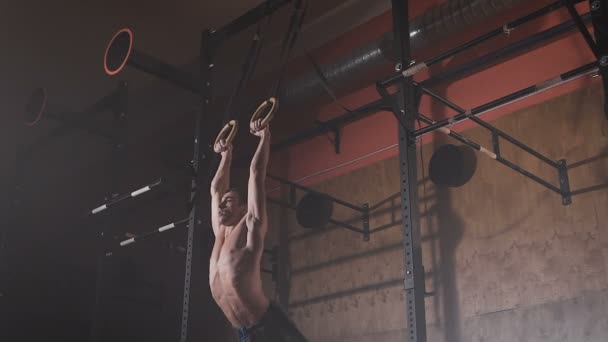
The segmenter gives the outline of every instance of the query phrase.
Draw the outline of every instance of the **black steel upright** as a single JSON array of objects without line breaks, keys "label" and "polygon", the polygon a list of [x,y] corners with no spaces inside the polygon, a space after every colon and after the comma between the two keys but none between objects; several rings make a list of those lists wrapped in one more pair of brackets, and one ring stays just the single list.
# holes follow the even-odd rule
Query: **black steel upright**
[{"label": "black steel upright", "polygon": [[[421,239],[418,211],[416,141],[413,133],[415,129],[415,120],[418,111],[416,91],[412,77],[406,77],[399,83],[398,109],[397,116],[401,116],[400,122],[405,125],[398,125],[399,139],[400,179],[403,231],[404,252],[405,260],[404,282],[406,294],[406,326],[409,341],[426,342],[426,330],[424,268],[422,262]],[[408,0],[392,0],[393,29],[395,40],[395,51],[398,58],[396,69],[402,70],[410,65],[411,57],[408,11]]]},{"label": "black steel upright", "polygon": [[604,110],[607,120],[608,118],[608,4],[606,1],[594,0],[589,0],[591,11],[593,27],[594,27],[595,44],[600,55],[599,60],[600,74],[602,78],[604,89]]},{"label": "black steel upright", "polygon": [[[201,108],[196,117],[193,145],[194,149],[192,161],[194,175],[191,182],[190,209],[188,224],[187,241],[185,261],[184,284],[179,342],[186,342],[188,338],[189,324],[192,275],[192,265],[195,258],[194,252],[196,244],[206,244],[205,227],[210,226],[205,210],[206,206],[203,202],[206,198],[204,188],[210,177],[207,166],[210,160],[208,144],[209,138],[209,122],[207,122],[212,96],[212,70],[214,66],[213,61],[213,50],[211,46],[211,31],[207,30],[202,32],[201,43],[200,66],[202,89]],[[202,246],[197,246],[197,253],[202,253]]]},{"label": "black steel upright", "polygon": [[[214,56],[218,47],[224,43],[227,39],[268,16],[292,0],[268,0],[247,12],[230,23],[216,31],[207,29],[203,31],[201,42],[200,67],[201,110],[196,116],[193,156],[192,160],[193,176],[191,184],[190,208],[185,265],[184,285],[180,332],[180,342],[186,342],[198,336],[189,337],[191,309],[189,305],[192,299],[192,278],[193,272],[203,272],[208,269],[208,257],[206,253],[212,240],[210,216],[210,200],[207,192],[210,184],[217,161],[216,155],[212,153],[211,138],[222,119],[212,115],[210,108],[212,104],[214,86],[213,81]],[[204,300],[206,305],[215,305],[211,295],[210,291],[205,291],[200,299]],[[225,121],[231,119],[234,114],[228,111],[224,116]],[[193,270],[193,263],[198,260],[203,260],[202,264],[197,264],[197,268]],[[201,289],[197,287],[196,292],[201,293]]]},{"label": "black steel upright", "polygon": [[[126,124],[128,105],[128,84],[124,81],[120,81],[116,91],[112,97],[112,102],[110,105],[113,117],[111,134],[112,136],[110,157],[109,161],[110,185],[111,188],[106,195],[106,201],[111,201],[118,192],[121,174],[124,168],[126,129]],[[95,222],[98,228],[95,232],[96,242],[96,271],[95,294],[92,313],[89,341],[94,342],[101,341],[103,313],[104,285],[104,266],[106,262],[106,251],[109,239],[107,231],[110,218],[106,217]]]}]

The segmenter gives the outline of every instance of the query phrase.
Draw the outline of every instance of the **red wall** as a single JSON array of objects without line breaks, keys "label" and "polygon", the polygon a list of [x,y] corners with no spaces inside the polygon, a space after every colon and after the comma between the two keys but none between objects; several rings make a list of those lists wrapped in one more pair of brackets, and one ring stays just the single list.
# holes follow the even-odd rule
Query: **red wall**
[{"label": "red wall", "polygon": [[[434,90],[464,108],[471,108],[506,95],[512,92],[546,80],[593,60],[592,54],[577,30],[569,34],[467,77],[441,85]],[[398,150],[393,146],[397,143],[396,122],[391,113],[382,112],[343,127],[342,153],[337,156],[330,141],[324,136],[318,137],[290,148],[288,153],[282,155],[282,166],[287,166],[287,175],[290,180],[298,180],[306,177],[302,184],[311,184],[346,173],[369,164],[395,155]],[[566,9],[560,10],[519,28],[510,34],[495,39],[451,59],[427,72],[416,75],[417,82],[440,70],[454,66],[569,19]],[[391,29],[391,14],[387,13],[374,19],[333,42],[319,52],[322,61],[330,61],[352,48],[375,38]],[[533,7],[530,2],[526,8],[520,8],[501,15],[469,32],[464,33],[441,44],[419,52],[415,58],[421,60],[459,44],[548,3],[536,1]],[[586,77],[481,116],[489,121],[515,110],[538,103],[584,86],[598,79]],[[379,98],[374,87],[369,86],[341,99],[341,102],[352,108]],[[437,119],[454,114],[425,97],[421,103],[420,112]],[[337,106],[330,104],[318,109],[318,118],[323,120],[343,114]],[[427,1],[411,9],[413,18],[440,1]],[[455,131],[462,131],[472,126],[471,121],[454,126]],[[580,13],[586,13],[589,9],[584,1],[578,8]],[[314,175],[321,171],[345,164],[349,164],[332,171]],[[432,139],[432,134],[424,137],[424,144]],[[509,132],[516,136],[518,132]]]}]

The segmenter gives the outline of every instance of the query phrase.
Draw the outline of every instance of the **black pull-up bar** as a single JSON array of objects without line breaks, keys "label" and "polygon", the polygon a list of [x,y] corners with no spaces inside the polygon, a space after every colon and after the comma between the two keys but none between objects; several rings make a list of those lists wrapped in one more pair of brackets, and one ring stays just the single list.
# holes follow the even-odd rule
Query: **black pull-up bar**
[{"label": "black pull-up bar", "polygon": [[134,243],[151,237],[184,225],[188,222],[188,217],[180,220],[164,225],[154,230],[140,235],[134,236],[128,239],[121,241],[119,244],[120,247],[124,247],[130,245]]},{"label": "black pull-up bar", "polygon": [[[571,19],[562,23],[545,30],[532,35],[526,38],[489,53],[473,60],[441,73],[421,82],[421,86],[432,87],[446,81],[455,79],[466,75],[474,70],[478,70],[485,66],[489,66],[503,58],[522,52],[536,45],[557,37],[572,30],[576,27],[575,21]],[[589,22],[592,16],[588,13],[580,18],[585,22]]]},{"label": "black pull-up bar", "polygon": [[[402,77],[412,76],[426,69],[432,65],[439,63],[464,51],[498,36],[509,33],[520,26],[543,16],[563,7],[564,5],[563,1],[559,0],[534,12],[505,24],[504,25],[461,45],[420,63],[416,63],[400,73],[380,82],[381,86],[386,87],[400,81]],[[576,0],[575,3],[581,2],[585,0]]]},{"label": "black pull-up bar", "polygon": [[593,62],[574,69],[545,81],[517,91],[493,101],[487,103],[474,108],[465,113],[461,113],[449,119],[446,119],[422,128],[413,132],[414,136],[419,137],[428,134],[437,129],[455,124],[467,119],[472,116],[478,116],[482,114],[538,93],[543,92],[554,87],[574,80],[597,71],[597,62]]},{"label": "black pull-up bar", "polygon": [[479,125],[491,131],[498,136],[508,141],[549,165],[555,168],[558,168],[558,163],[548,158],[542,154],[526,145],[499,129],[478,118],[478,117],[472,114],[472,111],[468,111],[450,101],[423,87],[420,87],[421,91],[442,103],[462,115],[465,115],[469,119]]},{"label": "black pull-up bar", "polygon": [[[425,69],[435,64],[439,63],[460,53],[472,47],[476,46],[493,38],[504,34],[508,34],[513,30],[525,24],[564,7],[564,1],[560,0],[553,3],[525,16],[505,24],[474,39],[432,58],[420,63],[416,63],[403,71],[399,74],[393,76],[379,83],[385,87],[396,83],[404,77],[412,76]],[[574,27],[574,22],[571,22],[570,25],[557,26],[553,31],[547,30],[543,32],[543,36],[550,35],[556,35],[562,33],[564,29],[569,29]],[[537,40],[532,38],[533,36],[523,40],[518,44],[524,44],[526,49],[529,43],[534,44]],[[476,60],[473,65],[479,65],[480,61]],[[578,3],[585,0],[575,0],[574,3]],[[500,53],[505,54],[510,51],[505,50]],[[448,71],[444,74],[452,76]],[[440,77],[441,80],[448,77]],[[517,48],[515,44],[512,45]]]},{"label": "black pull-up bar", "polygon": [[95,215],[100,213],[104,211],[109,208],[129,199],[134,198],[147,192],[160,186],[165,183],[162,178],[154,182],[143,187],[133,191],[129,193],[123,194],[111,199],[107,202],[89,211],[86,215]]},{"label": "black pull-up bar", "polygon": [[[531,179],[562,196],[563,204],[566,205],[571,204],[570,195],[569,183],[567,179],[567,172],[563,173],[563,168],[565,164],[565,160],[555,161],[550,159],[532,148],[509,135],[501,130],[471,114],[471,112],[463,109],[452,102],[424,88],[420,88],[422,92],[428,95],[462,114],[466,115],[472,121],[491,132],[493,140],[493,151],[490,150],[454,132],[446,127],[439,128],[438,131],[442,132],[487,155],[491,158],[521,174]],[[500,155],[500,142],[499,138],[503,138],[514,145],[531,155],[548,164],[556,170],[560,184],[559,188],[549,182],[504,158]],[[436,123],[430,119],[419,115],[424,121],[431,125]]]}]

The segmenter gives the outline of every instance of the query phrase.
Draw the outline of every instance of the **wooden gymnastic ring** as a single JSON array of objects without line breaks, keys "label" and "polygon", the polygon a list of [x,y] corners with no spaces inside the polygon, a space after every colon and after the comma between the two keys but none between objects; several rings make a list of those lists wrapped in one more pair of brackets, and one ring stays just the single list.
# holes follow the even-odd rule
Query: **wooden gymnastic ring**
[{"label": "wooden gymnastic ring", "polygon": [[261,124],[261,128],[265,128],[272,119],[278,108],[278,98],[272,97],[267,100],[261,103],[254,113],[251,118],[251,122],[253,122],[259,118],[264,110],[271,104],[272,106],[270,110],[266,116],[262,120]]},{"label": "wooden gymnastic ring", "polygon": [[223,137],[225,136],[229,129],[231,129],[226,138],[225,137],[226,142],[226,146],[227,145],[231,144],[238,130],[238,122],[234,120],[231,120],[225,125],[216,138],[214,146],[218,144]]}]

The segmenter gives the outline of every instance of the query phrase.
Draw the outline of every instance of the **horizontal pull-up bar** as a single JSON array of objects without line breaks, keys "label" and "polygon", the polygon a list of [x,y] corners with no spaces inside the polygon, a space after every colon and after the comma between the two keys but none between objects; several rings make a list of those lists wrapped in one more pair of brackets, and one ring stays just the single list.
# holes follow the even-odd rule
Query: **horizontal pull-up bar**
[{"label": "horizontal pull-up bar", "polygon": [[[412,76],[421,71],[424,70],[433,65],[439,63],[460,53],[468,49],[478,45],[500,35],[508,34],[513,30],[524,24],[548,14],[564,6],[564,1],[557,1],[532,13],[517,19],[478,37],[457,47],[447,51],[435,57],[429,59],[421,63],[416,63],[399,74],[395,75],[388,79],[380,82],[380,85],[386,87],[394,84],[404,77]],[[584,1],[582,0],[575,0],[576,3]]]},{"label": "horizontal pull-up bar", "polygon": [[120,247],[124,247],[147,238],[151,237],[180,226],[188,222],[189,218],[185,218],[180,220],[167,224],[154,230],[140,235],[134,236],[128,239],[124,240],[119,243]]},{"label": "horizontal pull-up bar", "polygon": [[[558,188],[554,185],[534,174],[504,158],[500,154],[500,150],[498,138],[499,134],[492,130],[494,145],[493,151],[453,131],[446,127],[438,128],[438,131],[443,133],[480,152],[521,174],[526,177],[559,194],[564,198],[569,197],[569,190],[563,191]],[[563,162],[555,162],[559,178],[562,178],[562,170]],[[434,124],[433,120],[421,114],[417,117],[428,124]],[[569,202],[563,204],[570,204]],[[528,152],[525,148],[524,151]]]},{"label": "horizontal pull-up bar", "polygon": [[[490,158],[495,159],[497,158],[496,154],[492,152],[488,149],[473,141],[453,131],[446,127],[437,130],[439,131],[478,151],[483,153],[489,156]],[[418,114],[417,118],[426,123],[431,124],[435,123],[435,121],[428,117],[422,114]]]},{"label": "horizontal pull-up bar", "polygon": [[550,79],[532,86],[517,91],[498,99],[469,110],[466,114],[459,114],[449,119],[442,120],[413,132],[414,136],[419,137],[430,133],[440,128],[456,124],[473,116],[478,116],[506,105],[519,101],[532,95],[540,93],[557,86],[570,82],[586,75],[594,73],[598,70],[597,62],[593,62],[574,69]]},{"label": "horizontal pull-up bar", "polygon": [[[480,57],[449,70],[441,73],[421,82],[421,86],[432,87],[442,82],[463,76],[473,71],[492,64],[503,58],[525,51],[540,43],[548,41],[574,29],[576,25],[572,19],[535,34]],[[591,15],[588,13],[581,18],[586,22],[591,21]]]},{"label": "horizontal pull-up bar", "polygon": [[160,179],[155,182],[136,190],[126,194],[120,195],[97,207],[91,210],[86,214],[91,215],[95,215],[104,211],[111,207],[129,199],[134,198],[143,194],[149,191],[158,187],[164,183],[163,179]]},{"label": "horizontal pull-up bar", "polygon": [[[566,164],[565,160],[556,161],[552,160],[492,125],[478,118],[477,115],[497,108],[551,88],[582,76],[598,69],[597,62],[593,62],[565,73],[546,81],[519,91],[471,110],[465,110],[457,105],[414,82],[413,83],[419,93],[428,95],[444,104],[460,114],[440,122],[436,122],[418,113],[418,118],[426,122],[428,126],[413,132],[411,137],[418,137],[437,130],[488,156],[493,159],[562,196],[562,204],[567,205],[571,204],[571,196]],[[506,159],[500,155],[500,143],[499,138],[503,138],[533,156],[555,168],[558,174],[559,187],[554,185]],[[467,119],[469,119],[490,131],[493,139],[493,150],[484,147],[452,131],[448,126]],[[400,125],[406,128],[406,123],[400,113],[395,101],[391,101],[391,108]],[[377,91],[385,98],[390,95],[387,89],[377,84]]]},{"label": "horizontal pull-up bar", "polygon": [[472,121],[503,138],[518,147],[553,167],[558,168],[558,163],[552,160],[506,133],[473,115],[472,112],[468,111],[439,95],[423,87],[418,88],[424,93],[439,101],[460,114],[465,116]]},{"label": "horizontal pull-up bar", "polygon": [[560,195],[564,196],[569,195],[562,192],[559,188],[536,175],[526,170],[510,161],[507,160],[500,156],[495,159],[502,164],[527,177],[544,186],[554,192]]}]

